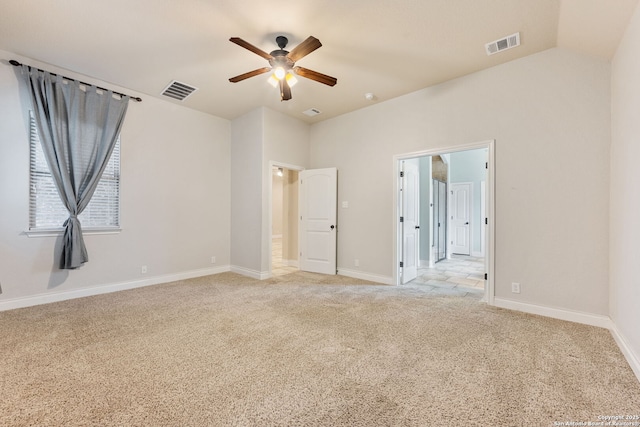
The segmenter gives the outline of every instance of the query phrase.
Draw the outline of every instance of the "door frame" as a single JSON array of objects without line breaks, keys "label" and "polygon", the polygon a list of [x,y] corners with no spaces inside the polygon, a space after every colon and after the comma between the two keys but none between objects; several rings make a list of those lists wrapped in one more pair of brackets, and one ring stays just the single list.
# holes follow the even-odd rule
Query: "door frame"
[{"label": "door frame", "polygon": [[438,148],[396,155],[393,156],[393,201],[392,208],[393,212],[392,219],[393,240],[395,244],[393,248],[392,285],[400,285],[401,277],[399,262],[401,258],[402,238],[399,219],[400,213],[399,198],[401,161],[408,159],[429,156],[441,155],[456,152],[487,148],[486,204],[487,209],[486,216],[488,223],[486,227],[486,239],[484,251],[485,265],[487,276],[487,281],[484,298],[489,305],[494,305],[495,291],[495,231],[496,227],[495,218],[495,140],[486,140],[478,142],[448,147]]},{"label": "door frame", "polygon": [[272,277],[272,250],[273,214],[273,182],[271,174],[274,167],[279,167],[290,170],[294,170],[299,172],[306,169],[304,167],[271,160],[269,164],[268,206],[268,227],[265,228],[268,230],[268,238],[266,238],[266,245],[263,244],[263,248],[266,248],[263,254],[263,258],[266,254],[268,258],[268,276],[264,279]]}]

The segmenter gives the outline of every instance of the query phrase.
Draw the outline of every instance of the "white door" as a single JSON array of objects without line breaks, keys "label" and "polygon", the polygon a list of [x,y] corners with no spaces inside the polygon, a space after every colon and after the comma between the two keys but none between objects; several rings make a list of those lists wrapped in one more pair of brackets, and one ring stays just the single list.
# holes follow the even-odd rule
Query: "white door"
[{"label": "white door", "polygon": [[435,262],[441,261],[446,258],[446,244],[447,222],[447,183],[436,180],[433,180],[434,196],[434,251],[436,255]]},{"label": "white door", "polygon": [[300,270],[332,275],[336,275],[336,236],[337,230],[336,226],[337,208],[337,168],[328,168],[327,169],[305,170],[300,172],[299,176],[300,248]]},{"label": "white door", "polygon": [[403,165],[402,198],[402,215],[403,219],[402,226],[403,243],[402,262],[402,284],[406,283],[416,278],[417,274],[419,259],[419,170],[418,159],[402,161]]},{"label": "white door", "polygon": [[471,183],[453,183],[450,185],[451,195],[450,203],[451,213],[451,224],[450,231],[451,253],[466,255],[470,255],[470,203]]}]

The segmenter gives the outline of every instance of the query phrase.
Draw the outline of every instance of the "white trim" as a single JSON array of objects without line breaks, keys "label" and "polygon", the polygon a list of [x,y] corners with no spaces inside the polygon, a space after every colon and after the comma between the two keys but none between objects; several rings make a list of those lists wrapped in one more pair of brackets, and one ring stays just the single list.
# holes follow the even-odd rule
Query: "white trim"
[{"label": "white trim", "polygon": [[365,273],[360,271],[344,269],[338,268],[338,275],[364,280],[370,281],[383,284],[389,285],[393,285],[393,278],[388,276],[384,276],[371,273]]},{"label": "white trim", "polygon": [[[24,231],[23,234],[30,238],[47,237],[56,237],[64,235],[64,229],[60,228],[58,229],[33,229]],[[95,235],[114,234],[118,234],[123,230],[119,227],[114,228],[90,228],[82,230],[83,235]]]},{"label": "white trim", "polygon": [[568,321],[604,328],[612,330],[614,325],[612,321],[608,316],[588,313],[564,309],[537,305],[501,298],[494,298],[494,306],[517,311]]},{"label": "white trim", "polygon": [[471,251],[471,252],[470,256],[480,258],[484,257],[483,253],[480,251]]},{"label": "white trim", "polygon": [[272,277],[271,272],[267,271],[262,272],[255,270],[242,267],[238,266],[232,265],[229,271],[259,280],[264,280]]},{"label": "white trim", "polygon": [[419,262],[419,267],[422,268],[430,268],[431,266],[431,262],[432,261],[428,260],[421,259]]},{"label": "white trim", "polygon": [[172,274],[150,277],[146,279],[103,285],[94,286],[72,290],[52,292],[17,298],[0,301],[0,311],[15,309],[56,302],[126,290],[181,280],[210,275],[217,274],[230,271],[229,266],[220,266],[220,267],[201,269]]},{"label": "white trim", "polygon": [[299,260],[284,260],[283,258],[282,263],[288,266],[293,267],[299,268]]},{"label": "white trim", "polygon": [[637,378],[640,382],[640,357],[633,352],[632,348],[628,345],[627,341],[617,328],[617,326],[612,321],[612,327],[609,329],[613,337]]}]

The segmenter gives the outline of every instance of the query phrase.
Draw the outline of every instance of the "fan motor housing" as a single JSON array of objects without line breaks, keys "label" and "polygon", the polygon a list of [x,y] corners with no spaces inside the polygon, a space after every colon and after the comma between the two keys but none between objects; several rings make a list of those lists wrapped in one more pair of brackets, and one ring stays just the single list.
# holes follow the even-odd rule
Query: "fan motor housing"
[{"label": "fan motor housing", "polygon": [[281,67],[287,70],[291,69],[295,63],[287,57],[288,51],[280,49],[281,50],[273,50],[270,54],[273,58],[269,60],[269,64],[274,68]]}]

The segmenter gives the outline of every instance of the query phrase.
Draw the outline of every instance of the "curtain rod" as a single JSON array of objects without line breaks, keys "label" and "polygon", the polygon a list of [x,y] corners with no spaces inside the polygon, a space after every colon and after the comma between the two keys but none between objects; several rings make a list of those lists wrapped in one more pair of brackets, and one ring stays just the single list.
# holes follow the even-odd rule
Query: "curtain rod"
[{"label": "curtain rod", "polygon": [[[95,86],[89,83],[87,83],[71,78],[64,76],[60,76],[67,80],[73,81],[77,81],[81,84],[88,86]],[[15,60],[10,60],[9,63],[14,66],[19,66],[24,65],[19,62]],[[142,99],[139,97],[135,97],[129,96],[130,99],[138,102],[142,102]],[[128,95],[115,91],[111,91],[111,92],[121,96],[128,96]],[[108,89],[96,86],[100,90],[104,91],[108,91]],[[35,68],[36,70],[45,72],[46,71],[35,67],[29,66],[31,68]],[[58,76],[54,72],[49,74],[53,76]]]}]

